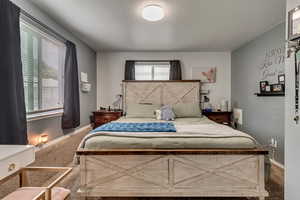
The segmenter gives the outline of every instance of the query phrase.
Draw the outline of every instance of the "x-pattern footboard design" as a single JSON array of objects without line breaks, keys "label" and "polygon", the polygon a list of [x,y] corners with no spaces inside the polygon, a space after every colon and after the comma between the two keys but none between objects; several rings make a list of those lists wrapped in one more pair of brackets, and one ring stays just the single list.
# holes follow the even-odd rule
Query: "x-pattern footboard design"
[{"label": "x-pattern footboard design", "polygon": [[[115,184],[114,182],[126,177],[129,179],[132,179],[132,182],[142,182],[148,186],[155,187],[160,187],[158,188],[166,187],[166,184],[160,181],[161,177],[157,174],[153,173],[150,177],[143,173],[143,170],[147,170],[147,166],[148,167],[154,164],[159,164],[166,163],[167,165],[168,159],[166,156],[157,156],[144,160],[143,162],[133,163],[129,167],[123,166],[118,163],[113,162],[106,158],[94,157],[91,161],[90,165],[91,167],[90,169],[91,171],[93,166],[97,166],[95,173],[101,168],[107,172],[107,170],[113,173],[108,172],[108,174],[104,174],[105,176],[96,177],[93,175],[94,178],[87,184],[89,185],[96,185],[107,186],[111,184]],[[129,183],[126,183],[123,187],[127,187]]]},{"label": "x-pattern footboard design", "polygon": [[268,196],[264,188],[263,174],[263,156],[253,155],[95,155],[91,156],[82,156],[81,170],[84,177],[81,184],[83,190],[88,193],[88,196],[179,196],[220,196],[225,194],[225,196]]},{"label": "x-pattern footboard design", "polygon": [[[174,173],[175,176],[174,181],[174,187],[179,188],[188,186],[191,187],[199,185],[205,186],[210,185],[223,187],[225,182],[233,186],[245,187],[249,187],[255,188],[258,183],[257,176],[256,178],[255,173],[258,169],[258,165],[254,156],[238,157],[235,159],[226,161],[218,159],[218,157],[212,158],[214,161],[207,162],[203,163],[203,161],[197,161],[197,159],[193,160],[188,157],[180,156],[174,158],[173,161],[175,170]],[[181,178],[176,172],[185,173]],[[216,179],[221,179],[218,181],[210,182],[213,176],[215,180]],[[249,173],[249,168],[251,168],[251,173]]]}]

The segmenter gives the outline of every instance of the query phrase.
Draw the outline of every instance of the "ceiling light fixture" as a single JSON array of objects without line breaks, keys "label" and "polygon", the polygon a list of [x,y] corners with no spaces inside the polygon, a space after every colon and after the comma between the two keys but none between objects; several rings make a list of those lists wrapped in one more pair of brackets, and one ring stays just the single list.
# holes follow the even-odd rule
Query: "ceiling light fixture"
[{"label": "ceiling light fixture", "polygon": [[143,8],[143,10],[142,15],[144,19],[152,22],[158,21],[162,19],[163,19],[164,15],[164,12],[161,6],[157,5],[148,5]]}]

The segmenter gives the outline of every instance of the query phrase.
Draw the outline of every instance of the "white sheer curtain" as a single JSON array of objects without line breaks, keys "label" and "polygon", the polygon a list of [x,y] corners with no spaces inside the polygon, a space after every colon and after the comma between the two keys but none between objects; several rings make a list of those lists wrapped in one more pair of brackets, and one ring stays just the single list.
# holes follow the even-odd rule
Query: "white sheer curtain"
[{"label": "white sheer curtain", "polygon": [[167,62],[137,62],[135,65],[135,79],[138,80],[169,80],[170,68],[170,64]]}]

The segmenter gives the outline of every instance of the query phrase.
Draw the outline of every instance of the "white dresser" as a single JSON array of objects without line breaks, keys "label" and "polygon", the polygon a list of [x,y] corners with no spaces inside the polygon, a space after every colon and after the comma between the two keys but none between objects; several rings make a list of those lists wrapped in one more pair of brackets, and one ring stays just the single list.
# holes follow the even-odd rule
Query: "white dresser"
[{"label": "white dresser", "polygon": [[27,166],[35,161],[35,147],[30,145],[0,145],[0,180],[12,174],[22,168]]}]

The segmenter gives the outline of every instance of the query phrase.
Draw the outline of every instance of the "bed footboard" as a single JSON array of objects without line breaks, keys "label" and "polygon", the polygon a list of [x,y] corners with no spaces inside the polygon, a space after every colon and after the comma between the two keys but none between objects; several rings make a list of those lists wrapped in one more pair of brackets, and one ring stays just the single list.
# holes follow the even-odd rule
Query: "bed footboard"
[{"label": "bed footboard", "polygon": [[81,186],[79,190],[80,195],[84,197],[186,197],[258,197],[263,200],[268,194],[265,189],[264,166],[264,155],[268,152],[261,150],[166,150],[113,150],[89,151],[81,150],[77,152],[80,157],[81,177]]}]

